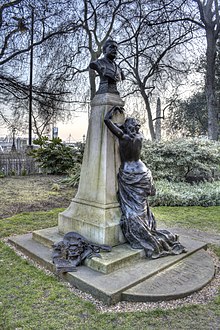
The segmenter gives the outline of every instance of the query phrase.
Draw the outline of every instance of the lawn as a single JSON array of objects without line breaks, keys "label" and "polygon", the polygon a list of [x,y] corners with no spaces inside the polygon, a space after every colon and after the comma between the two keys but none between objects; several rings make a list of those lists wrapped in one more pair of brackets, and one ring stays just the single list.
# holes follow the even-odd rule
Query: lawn
[{"label": "lawn", "polygon": [[[67,206],[73,192],[61,186],[58,181],[54,182],[54,177],[49,178],[40,183],[41,191],[36,195],[36,184],[29,185],[30,193],[21,198],[22,190],[18,196],[19,203],[23,202],[18,214],[14,211],[10,213],[4,205],[0,205],[0,211],[8,216],[0,219],[0,233],[1,237],[0,250],[0,330],[26,330],[86,329],[123,329],[192,329],[197,330],[220,329],[220,294],[205,304],[181,306],[169,309],[159,308],[152,310],[146,309],[142,311],[112,312],[108,311],[104,313],[89,300],[81,298],[72,292],[68,285],[58,280],[55,276],[35,267],[26,260],[21,258],[8,246],[4,240],[7,236],[17,234],[29,232],[38,229],[57,225],[57,216],[60,211]],[[196,228],[220,234],[220,207],[210,207],[206,208],[198,207],[168,207],[158,207],[153,210],[159,220],[168,225],[183,226],[187,228]],[[32,196],[33,211],[27,213],[27,207],[29,203],[29,195]],[[16,178],[8,178],[7,185],[11,179],[10,187],[17,191],[15,186]],[[56,203],[52,204],[45,202],[51,199],[51,193],[56,195]],[[220,247],[212,246],[215,252],[220,258]],[[23,178],[23,188],[30,178]],[[53,190],[54,184],[58,184],[60,188]],[[39,204],[39,211],[35,211]],[[11,206],[16,205],[11,201]],[[64,198],[65,194],[70,197]],[[9,193],[10,188],[5,194]]]}]

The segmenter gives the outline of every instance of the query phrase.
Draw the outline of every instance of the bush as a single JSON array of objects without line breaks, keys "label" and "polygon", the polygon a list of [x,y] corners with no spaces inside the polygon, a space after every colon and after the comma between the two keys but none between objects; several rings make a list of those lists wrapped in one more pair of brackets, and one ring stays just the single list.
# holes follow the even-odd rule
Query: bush
[{"label": "bush", "polygon": [[212,141],[206,139],[196,138],[186,138],[184,139],[178,139],[170,141],[153,141],[155,142],[147,141],[144,144],[142,154],[142,160],[151,170],[155,180],[166,179],[170,181],[177,181],[195,182],[216,180],[219,178],[220,162],[220,142]]},{"label": "bush", "polygon": [[62,180],[61,182],[66,184],[67,186],[76,187],[78,186],[80,178],[81,168],[81,164],[79,163],[75,163],[74,167],[71,168],[68,172],[68,177]]},{"label": "bush", "polygon": [[173,182],[165,180],[155,181],[155,184],[157,191],[156,195],[149,197],[149,202],[151,206],[220,206],[220,190],[219,188],[220,184],[220,180],[212,183],[208,182],[197,184],[191,184],[184,182]]},{"label": "bush", "polygon": [[46,169],[46,172],[52,174],[66,174],[70,169],[74,167],[76,163],[81,163],[82,161],[84,146],[81,142],[72,147],[63,144],[61,138],[55,138],[50,141],[47,137],[43,137],[36,140],[35,139],[34,144],[39,146],[39,148],[30,151],[30,155],[36,159],[40,164],[42,168]]}]

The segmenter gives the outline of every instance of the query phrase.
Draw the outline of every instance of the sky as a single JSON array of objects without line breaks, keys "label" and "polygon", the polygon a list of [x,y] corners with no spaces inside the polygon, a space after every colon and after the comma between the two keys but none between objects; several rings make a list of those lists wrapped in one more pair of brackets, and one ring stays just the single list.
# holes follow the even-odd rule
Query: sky
[{"label": "sky", "polygon": [[[88,113],[80,111],[75,113],[71,120],[67,122],[63,123],[61,122],[56,124],[55,126],[58,127],[58,136],[65,142],[71,142],[82,141],[85,139],[82,137],[87,135],[88,123]],[[198,77],[193,74],[191,77],[188,77],[188,82],[185,82],[182,87],[182,95],[181,95],[183,99],[189,97],[193,90],[195,90],[195,78],[201,80],[200,76]],[[7,136],[12,136],[12,132],[7,129],[6,125],[4,125],[3,121],[0,117],[0,138],[3,138]],[[145,137],[147,138],[151,137],[149,135],[148,127],[147,123],[142,127],[142,131]],[[28,137],[28,131],[25,136],[23,133],[22,136],[17,134],[16,133],[16,137]],[[37,137],[33,133],[33,139]],[[198,81],[198,85],[200,86],[201,82]],[[140,106],[144,108],[144,105]],[[126,104],[125,107],[126,110]],[[152,107],[155,108],[155,106]],[[52,138],[52,132],[51,135]],[[163,97],[162,100],[163,102]]]},{"label": "sky", "polygon": [[64,141],[69,142],[82,141],[83,139],[83,135],[85,135],[86,137],[88,125],[88,114],[86,113],[80,113],[78,117],[74,117],[70,122],[66,123],[59,123],[57,124],[58,130],[58,136]]},{"label": "sky", "polygon": [[[57,123],[56,127],[58,127],[58,135],[62,140],[66,142],[70,142],[83,141],[83,135],[85,135],[86,137],[88,125],[88,114],[84,112],[80,112],[78,116],[74,116],[69,122],[63,123]],[[5,125],[4,127],[1,121],[0,126],[0,137],[6,137],[6,136],[11,134],[11,132],[10,132]],[[28,138],[28,134],[27,132],[27,136]],[[21,136],[24,137],[24,135]],[[33,137],[34,139],[34,134]]]}]

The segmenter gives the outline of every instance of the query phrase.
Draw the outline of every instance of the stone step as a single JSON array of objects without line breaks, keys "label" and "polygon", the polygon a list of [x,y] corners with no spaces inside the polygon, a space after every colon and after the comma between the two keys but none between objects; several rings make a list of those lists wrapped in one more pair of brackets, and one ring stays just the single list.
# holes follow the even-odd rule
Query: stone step
[{"label": "stone step", "polygon": [[53,244],[62,240],[63,239],[63,235],[58,232],[58,226],[54,227],[38,230],[33,232],[32,235],[33,239],[38,242],[50,248],[51,248]]},{"label": "stone step", "polygon": [[162,301],[180,298],[187,296],[194,292],[199,290],[211,281],[214,275],[215,270],[213,262],[207,252],[203,250],[200,250],[185,258],[172,266],[154,276],[127,290],[122,293],[122,300],[137,302],[150,302]]},{"label": "stone step", "polygon": [[[67,281],[76,287],[91,294],[98,299],[103,301],[107,304],[113,304],[123,300],[135,300],[147,301],[151,295],[146,290],[146,294],[142,294],[145,292],[139,285],[165,271],[171,270],[174,265],[180,265],[197,251],[204,253],[204,257],[201,256],[201,260],[206,258],[206,253],[203,249],[206,245],[202,242],[196,240],[192,240],[185,237],[181,237],[181,241],[187,248],[189,252],[176,256],[170,256],[153,260],[143,258],[131,264],[107,274],[96,271],[84,265],[77,268],[77,272],[71,272],[60,274],[60,277]],[[9,242],[16,246],[21,251],[51,271],[55,271],[55,268],[52,262],[51,255],[52,250],[46,246],[32,239],[32,234],[26,234],[9,238]],[[197,276],[197,283],[193,282],[194,283],[190,290],[186,287],[186,293],[195,291],[204,286],[204,283],[210,281],[214,274],[214,266],[211,258],[210,260],[210,267],[207,266],[207,273],[203,272],[203,266],[201,270],[197,264],[195,268],[195,276]],[[159,298],[167,292],[157,292],[156,294]],[[132,292],[128,291],[133,287],[137,288]],[[167,297],[170,295],[168,290]],[[202,281],[199,280],[202,275]],[[165,285],[169,289],[169,285]],[[185,292],[183,287],[183,294]],[[203,273],[205,274],[203,279]],[[176,297],[178,299],[178,293]]]},{"label": "stone step", "polygon": [[51,249],[40,243],[32,239],[32,232],[27,234],[10,237],[8,238],[8,242],[13,245],[20,251],[33,260],[40,264],[40,265],[53,272],[55,272],[55,267],[52,261],[52,249]]},{"label": "stone step", "polygon": [[[122,244],[112,248],[112,252],[101,252],[101,258],[94,257],[91,259],[86,259],[84,263],[86,266],[92,269],[103,273],[108,274],[118,269],[122,268],[139,260],[146,256],[143,250],[136,249],[132,249],[129,244]],[[62,240],[63,236],[58,231],[58,227],[49,228],[36,231],[35,230],[32,234],[35,241],[39,242],[48,247],[51,248],[54,243]],[[187,237],[181,237],[181,243],[188,248],[188,254],[195,251],[198,249],[207,247],[205,243],[196,243],[197,241],[190,242],[190,248],[189,245]],[[181,254],[181,258],[185,257],[185,254]],[[172,255],[171,262],[175,260]]]},{"label": "stone step", "polygon": [[[131,263],[135,262],[140,259],[145,255],[143,250],[136,249],[132,249],[129,244],[122,244],[113,248],[111,252],[100,252],[101,258],[95,257],[91,259],[86,259],[84,263],[86,266],[94,270],[96,270],[105,274],[108,274],[118,269],[122,268]],[[38,242],[50,248],[55,242],[59,242],[63,239],[63,235],[59,234],[58,227],[54,227],[35,231],[33,233],[33,239]]]}]

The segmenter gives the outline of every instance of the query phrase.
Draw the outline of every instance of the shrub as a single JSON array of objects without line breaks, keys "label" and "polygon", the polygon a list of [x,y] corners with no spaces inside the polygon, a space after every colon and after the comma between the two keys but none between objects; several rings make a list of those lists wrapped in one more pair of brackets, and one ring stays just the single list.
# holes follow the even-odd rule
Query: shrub
[{"label": "shrub", "polygon": [[73,167],[68,171],[68,177],[62,180],[61,182],[67,184],[68,186],[77,187],[79,183],[80,177],[81,168],[81,164],[79,163],[75,163]]},{"label": "shrub", "polygon": [[184,182],[173,182],[165,180],[155,181],[155,184],[157,191],[156,195],[149,197],[149,202],[151,206],[220,206],[220,191],[219,187],[220,185],[220,181],[212,182],[213,183],[207,182],[196,184],[191,184]]},{"label": "shrub", "polygon": [[5,176],[4,172],[0,170],[0,178],[6,177]]},{"label": "shrub", "polygon": [[84,146],[81,142],[72,147],[63,144],[61,138],[55,138],[50,141],[47,137],[43,137],[36,140],[35,139],[34,144],[39,146],[39,148],[30,151],[30,153],[40,164],[42,168],[46,169],[46,172],[52,174],[66,174],[70,169],[74,167],[75,163],[81,163],[82,161]]},{"label": "shrub", "polygon": [[153,141],[155,142],[147,141],[144,143],[142,155],[143,162],[151,169],[153,176],[155,180],[166,179],[170,181],[186,181],[190,182],[197,181],[211,181],[219,178],[220,150],[220,142],[212,141],[206,139],[196,138],[186,138],[184,139],[178,139],[170,141]]}]

